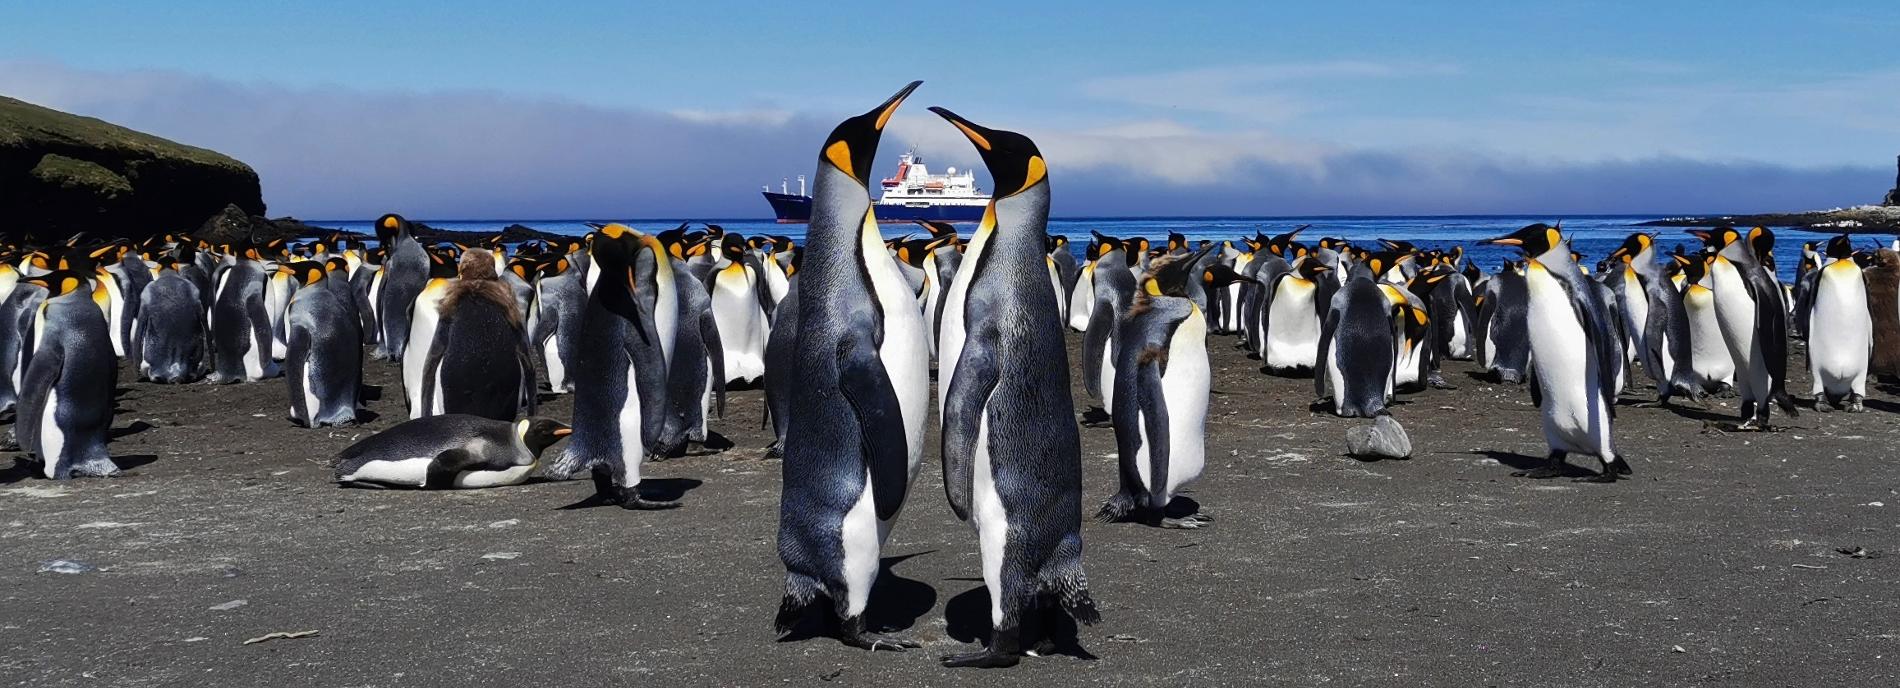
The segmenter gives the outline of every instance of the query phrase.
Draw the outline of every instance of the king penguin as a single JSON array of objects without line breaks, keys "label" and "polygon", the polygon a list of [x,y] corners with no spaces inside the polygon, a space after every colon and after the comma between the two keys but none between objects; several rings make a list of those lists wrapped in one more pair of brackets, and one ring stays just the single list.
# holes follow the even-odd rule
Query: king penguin
[{"label": "king penguin", "polygon": [[1376,266],[1370,261],[1350,260],[1347,279],[1333,295],[1317,344],[1318,364],[1314,375],[1315,395],[1323,400],[1330,396],[1334,413],[1342,417],[1371,417],[1385,413],[1394,391],[1396,367],[1400,351],[1400,335],[1393,312],[1396,307],[1378,281]]},{"label": "king penguin", "polygon": [[1831,239],[1826,246],[1825,258],[1802,310],[1809,315],[1807,352],[1816,410],[1825,412],[1831,408],[1843,408],[1850,412],[1861,412],[1873,342],[1873,322],[1869,311],[1866,284],[1848,235],[1842,234]]},{"label": "king penguin", "polygon": [[596,490],[595,499],[633,510],[676,508],[677,503],[648,500],[638,492],[642,466],[662,427],[668,368],[680,316],[676,281],[666,249],[653,237],[613,223],[593,233],[589,248],[589,274],[597,275],[576,331],[574,369],[585,373],[575,378],[572,440],[549,474],[564,477],[589,468]]},{"label": "king penguin", "polygon": [[1756,227],[1745,238],[1735,227],[1723,227],[1710,231],[1694,230],[1714,255],[1706,268],[1714,295],[1716,318],[1734,365],[1736,386],[1741,398],[1740,430],[1766,429],[1771,403],[1780,405],[1791,418],[1799,415],[1785,389],[1787,354],[1787,313],[1782,290],[1762,263],[1756,248],[1759,238],[1768,236],[1766,228]]},{"label": "king penguin", "polygon": [[[1206,349],[1207,315],[1186,294],[1185,283],[1196,256],[1174,254],[1155,260],[1126,317],[1119,324],[1122,351],[1116,367],[1116,397],[1123,400],[1114,415],[1119,471],[1119,490],[1098,510],[1097,519],[1110,522],[1132,520],[1167,528],[1194,529],[1212,521],[1205,513],[1170,513],[1169,508],[1179,491],[1199,478],[1205,465],[1205,418],[1211,390],[1211,370]],[[1227,286],[1247,280],[1224,266],[1202,270],[1204,284],[1212,297],[1225,292]]]},{"label": "king penguin", "polygon": [[978,227],[962,268],[948,291],[939,360],[949,376],[940,380],[941,450],[946,492],[956,517],[970,522],[977,534],[984,582],[990,594],[991,639],[986,650],[943,658],[945,667],[999,667],[1017,664],[1022,653],[1051,650],[1057,615],[1064,611],[1077,622],[1090,625],[1099,619],[1082,566],[1080,442],[1073,411],[1066,351],[1058,308],[1047,292],[1046,228],[1050,197],[1045,161],[1032,140],[1018,133],[983,128],[943,108],[931,108],[970,139],[989,170],[997,192]]},{"label": "king penguin", "polygon": [[379,329],[379,338],[373,353],[375,358],[395,362],[402,357],[410,337],[410,308],[430,279],[430,257],[412,236],[410,223],[400,216],[391,214],[377,220],[376,232],[383,245],[384,259],[374,287],[373,301]]},{"label": "king penguin", "polygon": [[466,415],[449,414],[409,420],[356,442],[339,453],[334,468],[335,481],[344,486],[430,488],[480,488],[520,484],[528,479],[545,449],[573,432],[567,426],[551,419],[539,418],[503,421]]},{"label": "king penguin", "polygon": [[[1327,274],[1331,270],[1310,256],[1297,259],[1297,267],[1290,270],[1274,270],[1273,282],[1263,286],[1264,295],[1257,320],[1259,351],[1264,371],[1283,373],[1315,370],[1322,325],[1339,284]],[[1263,262],[1278,260],[1277,255],[1257,260]]]},{"label": "king penguin", "polygon": [[441,316],[440,306],[453,287],[457,276],[457,266],[439,251],[424,251],[428,266],[427,279],[422,288],[409,299],[408,305],[404,306],[406,325],[405,342],[399,356],[404,394],[407,401],[411,419],[449,412],[443,409],[426,393],[429,356],[438,332]]},{"label": "king penguin", "polygon": [[31,348],[19,392],[19,408],[15,422],[15,435],[21,449],[41,461],[43,477],[62,480],[78,476],[112,476],[120,471],[109,457],[106,449],[113,413],[117,364],[111,346],[106,316],[100,307],[110,299],[103,285],[90,285],[86,279],[73,272],[57,270],[32,279],[47,290],[47,297],[36,309],[29,341]]},{"label": "king penguin", "polygon": [[260,252],[253,248],[247,248],[234,255],[227,256],[213,278],[215,286],[214,302],[208,314],[208,322],[212,335],[214,362],[211,380],[218,383],[256,381],[275,376],[281,371],[271,355],[272,342],[271,321],[265,302],[265,289],[269,278],[264,269]]},{"label": "king penguin", "polygon": [[718,326],[727,384],[754,384],[764,373],[764,350],[770,335],[770,326],[766,308],[761,299],[762,279],[746,252],[743,239],[736,234],[726,234],[719,249],[723,264],[717,267],[710,277],[710,307]]},{"label": "king penguin", "polygon": [[1613,417],[1623,353],[1611,315],[1596,284],[1585,276],[1573,260],[1570,246],[1559,229],[1539,222],[1485,243],[1518,247],[1526,256],[1525,278],[1529,301],[1527,321],[1532,351],[1533,399],[1541,411],[1543,431],[1550,450],[1548,465],[1514,474],[1526,478],[1550,478],[1562,475],[1567,454],[1579,453],[1597,456],[1602,463],[1601,473],[1583,480],[1610,483],[1631,472],[1628,463],[1613,447]]},{"label": "king penguin", "polygon": [[[449,283],[438,304],[433,304],[438,320],[427,338],[412,338],[410,348],[427,348],[421,374],[423,404],[428,414],[451,413],[475,415],[510,422],[523,413],[535,413],[535,372],[523,332],[523,322],[510,289],[497,276],[493,252],[480,249],[463,250],[457,265],[458,278]],[[418,298],[415,322],[422,323],[425,298]]]},{"label": "king penguin", "polygon": [[929,390],[929,356],[923,319],[914,294],[882,241],[868,192],[869,175],[882,130],[903,101],[922,82],[912,82],[874,109],[839,123],[821,147],[815,178],[812,215],[797,275],[797,332],[792,345],[783,446],[781,515],[777,543],[786,572],[785,593],[774,625],[785,635],[824,597],[837,621],[836,637],[855,648],[900,650],[919,646],[916,642],[869,633],[864,614],[880,565],[880,550],[903,505],[921,459]]},{"label": "king penguin", "polygon": [[343,274],[333,274],[321,263],[298,263],[293,278],[298,285],[288,301],[286,318],[287,336],[286,377],[290,402],[290,420],[300,426],[310,428],[355,424],[362,381],[362,352],[360,323],[349,294],[326,285],[346,279]]}]

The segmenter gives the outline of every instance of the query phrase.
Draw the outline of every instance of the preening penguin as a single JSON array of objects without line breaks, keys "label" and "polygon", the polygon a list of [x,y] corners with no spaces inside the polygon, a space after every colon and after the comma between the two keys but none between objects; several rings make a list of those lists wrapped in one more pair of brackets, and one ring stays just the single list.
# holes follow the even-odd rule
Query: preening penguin
[{"label": "preening penguin", "polygon": [[265,301],[265,289],[269,278],[260,259],[261,254],[256,249],[244,249],[241,254],[227,256],[213,278],[216,291],[208,316],[212,336],[214,361],[211,379],[217,383],[255,381],[276,376],[281,370],[270,354],[273,340],[271,320]]},{"label": "preening penguin", "polygon": [[1485,292],[1478,300],[1479,311],[1477,339],[1479,365],[1501,382],[1516,384],[1526,381],[1530,367],[1530,348],[1527,318],[1529,296],[1522,265],[1508,261],[1490,278],[1485,281]]},{"label": "preening penguin", "polygon": [[459,414],[449,414],[409,420],[359,441],[340,452],[335,461],[334,479],[344,486],[430,488],[479,488],[520,484],[528,479],[544,450],[572,432],[567,425],[543,417],[504,421]]},{"label": "preening penguin", "polygon": [[[680,323],[675,335],[674,354],[668,371],[664,422],[653,450],[659,457],[683,456],[691,442],[716,452],[731,448],[732,442],[707,429],[708,417],[716,411],[723,417],[726,378],[721,338],[705,283],[693,274],[681,257],[683,253],[679,243],[666,243],[669,255],[662,257],[670,260],[679,300]],[[662,243],[669,241],[663,232]]]},{"label": "preening penguin", "polygon": [[1826,411],[1831,407],[1845,408],[1849,412],[1861,412],[1873,342],[1873,322],[1868,306],[1867,292],[1860,260],[1871,260],[1870,256],[1854,254],[1849,235],[1842,234],[1831,239],[1826,246],[1825,262],[1816,270],[1812,289],[1807,292],[1807,301],[1799,310],[1809,316],[1807,352],[1816,411]]},{"label": "preening penguin", "polygon": [[929,379],[925,327],[916,297],[884,245],[868,196],[869,171],[885,124],[919,82],[912,82],[878,107],[838,124],[820,150],[807,243],[800,255],[795,298],[798,311],[787,374],[781,510],[777,550],[786,569],[785,592],[775,623],[780,634],[788,633],[824,597],[838,622],[835,634],[846,644],[871,650],[917,647],[916,642],[869,633],[863,616],[879,567],[881,547],[904,502],[921,459]]},{"label": "preening penguin", "polygon": [[1529,299],[1527,317],[1535,391],[1549,452],[1549,465],[1514,474],[1532,479],[1562,476],[1565,457],[1573,452],[1596,456],[1602,461],[1601,473],[1585,480],[1610,483],[1631,472],[1627,462],[1614,450],[1612,424],[1623,353],[1611,315],[1595,282],[1585,277],[1572,259],[1570,247],[1558,228],[1538,223],[1486,243],[1519,247],[1526,255],[1525,280]]},{"label": "preening penguin", "polygon": [[1335,414],[1342,417],[1372,417],[1384,413],[1393,394],[1395,371],[1399,356],[1399,331],[1396,324],[1393,304],[1377,280],[1377,264],[1373,261],[1351,261],[1346,281],[1333,296],[1318,341],[1318,368],[1315,375],[1315,395],[1322,399],[1330,397]]},{"label": "preening penguin", "polygon": [[[1205,417],[1212,383],[1206,347],[1207,325],[1203,309],[1186,296],[1185,284],[1196,256],[1175,254],[1155,260],[1126,317],[1119,323],[1120,358],[1115,367],[1116,398],[1123,400],[1114,413],[1120,482],[1118,492],[1102,506],[1096,518],[1106,521],[1134,520],[1170,528],[1197,528],[1212,520],[1202,513],[1170,514],[1169,507],[1178,491],[1199,478],[1205,463]],[[1204,284],[1214,294],[1224,293],[1228,285],[1247,280],[1223,265],[1201,270]]]},{"label": "preening penguin", "polygon": [[299,426],[312,427],[355,424],[362,381],[362,350],[360,324],[349,293],[329,287],[345,278],[340,274],[332,275],[325,265],[306,261],[279,269],[295,273],[292,278],[298,285],[288,302],[286,319],[287,337],[286,378],[289,392],[291,420]]},{"label": "preening penguin", "polygon": [[1099,620],[1082,567],[1080,443],[1073,413],[1066,349],[1057,308],[1047,291],[1046,227],[1050,195],[1045,162],[1033,141],[1017,133],[984,128],[941,108],[931,108],[957,128],[976,146],[997,188],[946,298],[943,333],[939,348],[940,373],[941,449],[946,491],[954,513],[976,528],[985,585],[990,591],[992,634],[986,650],[943,658],[946,666],[1000,667],[1018,663],[1020,654],[1050,649],[1054,642],[1049,634],[1062,611],[1085,625]]},{"label": "preening penguin", "polygon": [[103,285],[93,284],[76,272],[57,270],[28,280],[45,289],[47,298],[35,308],[20,388],[14,434],[21,450],[41,461],[43,477],[63,480],[78,476],[110,476],[119,472],[106,450],[113,415],[116,362],[111,346],[106,316],[100,307],[110,299]]}]

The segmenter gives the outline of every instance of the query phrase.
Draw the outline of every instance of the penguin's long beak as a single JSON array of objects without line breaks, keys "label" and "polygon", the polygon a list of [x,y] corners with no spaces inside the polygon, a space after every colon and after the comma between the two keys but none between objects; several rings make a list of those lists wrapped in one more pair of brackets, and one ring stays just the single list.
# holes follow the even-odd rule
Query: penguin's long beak
[{"label": "penguin's long beak", "polygon": [[1496,245],[1519,246],[1523,245],[1523,240],[1513,236],[1505,236],[1484,240],[1478,243],[1489,245]]},{"label": "penguin's long beak", "polygon": [[1705,241],[1709,239],[1713,234],[1713,232],[1709,230],[1699,229],[1689,229],[1685,231],[1692,236]]},{"label": "penguin's long beak", "polygon": [[943,107],[933,106],[929,110],[945,119],[965,135],[978,150],[990,172],[997,191],[996,198],[1005,198],[1024,192],[1047,178],[1046,164],[1035,144],[1028,138],[1018,133],[987,128],[976,124]]},{"label": "penguin's long beak", "polygon": [[912,81],[879,106],[861,115],[845,120],[834,129],[822,150],[821,159],[868,187],[871,166],[883,128],[900,105],[923,81]]}]

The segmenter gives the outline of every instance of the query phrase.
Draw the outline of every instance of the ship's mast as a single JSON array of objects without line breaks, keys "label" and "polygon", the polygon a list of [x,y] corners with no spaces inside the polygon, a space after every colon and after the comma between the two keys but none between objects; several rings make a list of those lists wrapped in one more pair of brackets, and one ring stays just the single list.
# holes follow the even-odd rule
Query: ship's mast
[{"label": "ship's mast", "polygon": [[788,181],[786,178],[782,177],[781,180],[781,195],[789,195]]},{"label": "ship's mast", "polygon": [[803,197],[808,196],[806,176],[801,174],[796,178],[800,183],[800,192],[799,196]]}]

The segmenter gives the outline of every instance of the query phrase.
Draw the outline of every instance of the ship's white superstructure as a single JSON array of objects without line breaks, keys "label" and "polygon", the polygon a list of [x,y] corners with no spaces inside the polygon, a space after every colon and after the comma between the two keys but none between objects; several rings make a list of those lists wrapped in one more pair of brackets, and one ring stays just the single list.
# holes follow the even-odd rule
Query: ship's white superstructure
[{"label": "ship's white superstructure", "polygon": [[881,181],[883,192],[876,204],[884,206],[901,206],[913,208],[926,208],[934,206],[985,206],[991,199],[990,195],[976,188],[974,170],[959,171],[954,167],[947,168],[945,174],[931,174],[923,161],[910,152],[901,155],[896,175]]}]

